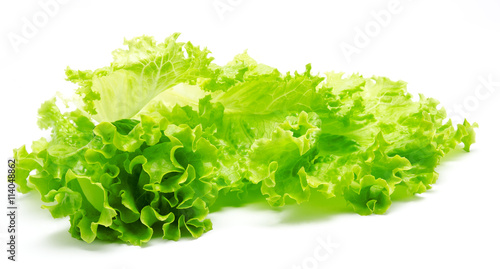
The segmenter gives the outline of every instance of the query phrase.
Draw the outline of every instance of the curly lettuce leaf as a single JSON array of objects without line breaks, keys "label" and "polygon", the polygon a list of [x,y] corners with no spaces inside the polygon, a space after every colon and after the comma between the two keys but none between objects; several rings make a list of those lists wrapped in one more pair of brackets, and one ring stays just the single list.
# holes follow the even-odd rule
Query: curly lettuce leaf
[{"label": "curly lettuce leaf", "polygon": [[83,110],[92,115],[92,118],[98,121],[114,121],[133,117],[153,99],[164,92],[181,83],[194,84],[198,78],[208,76],[210,72],[208,66],[213,59],[208,57],[209,51],[192,45],[190,42],[185,43],[177,42],[178,33],[165,39],[164,43],[158,43],[151,37],[144,36],[125,41],[124,43],[129,49],[119,49],[113,52],[114,60],[110,66],[94,70],[87,70],[83,71],[70,69],[66,70],[67,80],[81,86],[76,91],[77,95],[76,104]]},{"label": "curly lettuce leaf", "polygon": [[438,109],[438,101],[421,95],[415,101],[407,91],[405,82],[379,77],[365,78],[357,74],[346,76],[340,73],[311,74],[311,66],[307,65],[304,73],[282,74],[277,69],[258,63],[245,52],[224,66],[214,65],[208,51],[187,43],[177,42],[178,34],[173,34],[161,44],[146,36],[124,41],[128,48],[116,50],[110,66],[95,70],[79,71],[67,69],[67,79],[79,85],[74,101],[78,108],[65,114],[57,107],[55,98],[44,102],[39,110],[38,127],[51,130],[50,138],[42,138],[32,143],[30,151],[24,145],[13,152],[17,161],[16,178],[19,191],[24,193],[34,190],[40,193],[42,201],[54,218],[69,217],[71,236],[89,243],[98,240],[120,241],[140,246],[158,235],[167,240],[178,240],[184,236],[196,238],[213,228],[207,214],[215,208],[244,204],[249,201],[266,200],[270,206],[283,206],[290,203],[305,203],[320,196],[319,204],[329,207],[343,202],[360,215],[382,214],[390,208],[393,200],[428,191],[438,178],[437,167],[446,154],[460,146],[467,152],[475,141],[475,123],[466,122],[453,126],[444,109]]}]

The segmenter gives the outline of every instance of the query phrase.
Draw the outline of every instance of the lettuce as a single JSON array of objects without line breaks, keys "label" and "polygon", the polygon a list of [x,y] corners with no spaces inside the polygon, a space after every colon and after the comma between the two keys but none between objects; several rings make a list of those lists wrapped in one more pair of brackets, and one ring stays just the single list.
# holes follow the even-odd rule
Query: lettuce
[{"label": "lettuce", "polygon": [[69,217],[71,236],[89,243],[97,239],[126,242],[135,245],[145,244],[156,234],[174,241],[184,236],[198,237],[213,228],[207,216],[212,207],[244,203],[247,199],[266,199],[271,206],[308,202],[313,194],[321,194],[327,206],[344,203],[361,215],[385,213],[395,198],[406,197],[429,190],[438,177],[435,169],[445,155],[462,144],[466,152],[474,142],[476,124],[465,122],[454,127],[443,109],[437,109],[438,101],[420,95],[418,101],[414,101],[402,81],[395,82],[383,77],[365,78],[356,74],[348,76],[341,73],[311,74],[311,66],[307,65],[304,72],[282,74],[276,69],[256,62],[245,53],[238,55],[224,67],[214,64],[208,50],[176,41],[178,33],[157,44],[151,37],[139,37],[125,42],[129,49],[115,50],[112,65],[95,70],[66,70],[67,80],[79,85],[71,102],[77,107],[73,111],[62,113],[54,98],[43,103],[39,111],[39,128],[52,130],[50,139],[43,138],[32,143],[30,152],[23,146],[13,151],[18,162],[17,181],[19,191],[26,193],[35,189],[54,218]]}]

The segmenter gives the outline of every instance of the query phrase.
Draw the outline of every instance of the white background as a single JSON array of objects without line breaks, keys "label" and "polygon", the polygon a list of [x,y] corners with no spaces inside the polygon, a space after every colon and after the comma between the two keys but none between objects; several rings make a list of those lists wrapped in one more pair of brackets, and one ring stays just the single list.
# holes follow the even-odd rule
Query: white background
[{"label": "white background", "polygon": [[[18,222],[18,262],[2,268],[134,268],[156,265],[167,268],[467,268],[500,268],[499,174],[500,108],[500,1],[395,1],[396,9],[387,7],[391,1],[273,1],[255,0],[157,1],[68,1],[47,13],[40,1],[19,1],[1,1],[0,8],[1,163],[2,176],[7,173],[7,158],[11,157],[13,148],[29,143],[44,134],[36,127],[36,115],[39,105],[58,91],[70,91],[76,87],[64,80],[64,70],[68,65],[75,69],[94,69],[110,64],[112,50],[121,47],[123,39],[146,34],[155,36],[160,41],[174,32],[182,32],[180,40],[208,47],[217,64],[223,64],[246,49],[256,60],[284,71],[304,70],[306,63],[312,63],[314,72],[335,70],[366,75],[378,75],[409,82],[408,89],[414,95],[422,93],[440,100],[456,119],[463,119],[462,110],[469,120],[479,122],[477,141],[469,154],[458,154],[445,158],[437,170],[441,176],[432,190],[409,201],[394,203],[386,214],[363,217],[352,213],[319,212],[305,206],[273,210],[259,205],[227,209],[209,215],[215,228],[196,240],[183,239],[178,242],[155,239],[144,247],[97,242],[90,244],[70,238],[68,219],[52,219],[49,212],[40,208],[41,202],[35,193],[18,197],[20,208]],[[6,263],[6,217],[2,212],[0,227],[0,264]],[[372,35],[348,58],[341,48],[347,44],[354,46],[360,31]],[[37,19],[36,34],[23,35],[22,28]],[[0,207],[6,208],[6,184],[0,184]],[[332,252],[325,252],[320,242],[333,242]],[[489,92],[482,83],[485,79],[497,84]],[[376,15],[391,13],[385,22],[377,22]],[[17,45],[8,39],[14,36],[25,39]]]}]

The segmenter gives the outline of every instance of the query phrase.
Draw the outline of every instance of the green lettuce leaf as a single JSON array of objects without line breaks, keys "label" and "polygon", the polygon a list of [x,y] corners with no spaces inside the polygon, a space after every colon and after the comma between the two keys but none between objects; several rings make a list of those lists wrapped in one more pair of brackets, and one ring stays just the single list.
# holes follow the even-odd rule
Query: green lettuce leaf
[{"label": "green lettuce leaf", "polygon": [[210,72],[208,66],[212,60],[208,55],[209,51],[192,45],[190,42],[184,43],[177,41],[179,34],[175,34],[165,39],[164,43],[156,43],[153,38],[145,36],[129,40],[125,40],[124,44],[128,46],[127,50],[119,49],[113,52],[114,60],[109,67],[104,67],[93,71],[89,70],[82,71],[70,69],[66,70],[67,80],[81,86],[75,91],[79,95],[75,102],[83,110],[91,114],[93,119],[100,121],[112,121],[130,118],[137,114],[142,109],[153,99],[164,92],[181,83],[194,84],[198,78],[208,76]]},{"label": "green lettuce leaf", "polygon": [[156,236],[171,240],[178,240],[185,236],[196,238],[213,228],[208,213],[226,206],[233,206],[263,200],[276,207],[292,203],[302,204],[319,197],[315,203],[327,207],[337,207],[341,202],[360,215],[382,214],[389,209],[393,201],[429,190],[439,177],[436,168],[449,151],[461,147],[468,152],[475,141],[476,123],[470,124],[467,120],[455,126],[448,120],[444,108],[438,109],[438,100],[421,96],[415,101],[407,91],[405,82],[379,77],[365,78],[357,74],[347,76],[342,73],[311,74],[311,65],[306,65],[306,71],[282,74],[277,69],[258,63],[244,52],[222,67],[214,64],[208,50],[177,41],[179,34],[174,34],[160,44],[145,36],[126,41],[127,49],[119,49],[113,52],[114,59],[110,66],[87,71],[66,70],[68,80],[79,85],[72,100],[77,109],[62,114],[54,98],[43,103],[39,110],[38,127],[51,130],[50,138],[42,138],[32,143],[31,147],[21,146],[13,152],[17,162],[16,181],[20,192],[38,191],[44,206],[56,218],[69,217],[71,236],[89,243],[97,240],[118,241],[141,246]]}]

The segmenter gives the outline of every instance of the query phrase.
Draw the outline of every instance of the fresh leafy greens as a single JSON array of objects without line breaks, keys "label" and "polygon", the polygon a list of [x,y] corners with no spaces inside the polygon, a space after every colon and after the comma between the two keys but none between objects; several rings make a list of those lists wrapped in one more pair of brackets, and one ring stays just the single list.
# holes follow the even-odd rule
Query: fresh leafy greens
[{"label": "fresh leafy greens", "polygon": [[96,239],[119,240],[138,246],[150,240],[155,231],[161,231],[165,239],[177,240],[184,235],[198,237],[213,227],[206,217],[219,196],[228,194],[251,195],[264,199],[272,206],[307,202],[313,193],[321,193],[325,200],[334,198],[347,204],[356,212],[363,215],[384,213],[391,206],[391,198],[426,192],[437,179],[436,167],[445,155],[461,143],[466,152],[475,141],[474,125],[465,122],[454,127],[443,109],[437,109],[438,101],[420,95],[420,101],[413,101],[403,81],[395,82],[383,77],[365,78],[359,75],[347,76],[341,73],[312,74],[308,64],[304,73],[282,74],[276,69],[256,62],[245,53],[238,55],[224,67],[213,64],[208,50],[176,41],[179,34],[175,34],[158,44],[150,37],[140,37],[124,42],[129,48],[116,50],[111,65],[94,71],[66,70],[67,79],[79,86],[72,102],[78,107],[73,112],[61,113],[54,98],[43,103],[39,111],[39,127],[52,131],[50,140],[42,138],[32,144],[30,153],[23,146],[13,151],[18,162],[17,183],[24,194],[35,188],[54,218],[70,216],[72,236],[90,243]]}]

